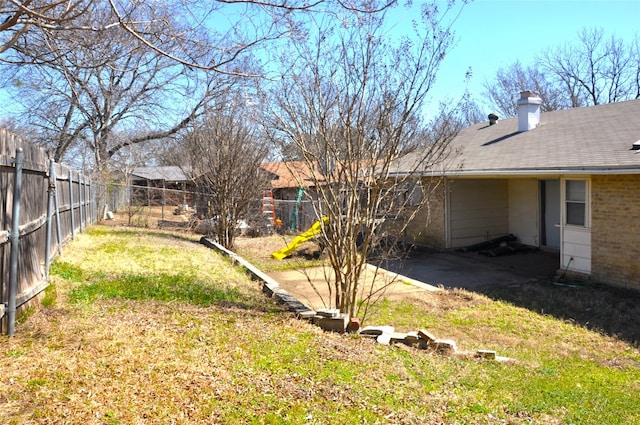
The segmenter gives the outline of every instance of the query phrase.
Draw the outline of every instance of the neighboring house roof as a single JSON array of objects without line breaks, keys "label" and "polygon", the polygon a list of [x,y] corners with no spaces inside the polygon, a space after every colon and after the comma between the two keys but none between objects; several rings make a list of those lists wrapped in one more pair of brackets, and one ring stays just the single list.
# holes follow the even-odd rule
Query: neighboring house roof
[{"label": "neighboring house roof", "polygon": [[[539,127],[518,133],[518,118],[505,119],[492,126],[486,122],[477,124],[463,130],[453,139],[450,146],[453,157],[448,160],[447,174],[514,174],[589,173],[640,172],[640,150],[631,150],[634,142],[640,141],[640,99],[623,102],[541,113]],[[415,157],[410,156],[398,162],[394,170],[398,173],[407,172]]]},{"label": "neighboring house roof", "polygon": [[175,166],[160,166],[158,167],[136,167],[131,175],[135,179],[153,180],[176,181],[189,181],[190,179],[185,173],[181,167]]},{"label": "neighboring house roof", "polygon": [[303,161],[288,161],[284,162],[270,162],[261,164],[261,167],[276,177],[270,182],[273,189],[308,187],[309,187],[314,185],[312,177],[312,172],[307,164]]}]

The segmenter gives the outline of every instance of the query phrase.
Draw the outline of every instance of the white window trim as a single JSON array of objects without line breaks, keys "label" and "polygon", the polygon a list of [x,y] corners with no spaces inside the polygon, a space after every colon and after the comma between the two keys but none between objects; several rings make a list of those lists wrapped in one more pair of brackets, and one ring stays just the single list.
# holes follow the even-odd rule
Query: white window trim
[{"label": "white window trim", "polygon": [[[564,226],[579,229],[591,229],[591,180],[589,176],[573,176],[567,178],[563,177],[561,180],[561,196],[562,200],[561,204],[562,214],[562,222]],[[582,225],[567,224],[567,205],[566,182],[569,181],[585,181],[585,224]]]}]

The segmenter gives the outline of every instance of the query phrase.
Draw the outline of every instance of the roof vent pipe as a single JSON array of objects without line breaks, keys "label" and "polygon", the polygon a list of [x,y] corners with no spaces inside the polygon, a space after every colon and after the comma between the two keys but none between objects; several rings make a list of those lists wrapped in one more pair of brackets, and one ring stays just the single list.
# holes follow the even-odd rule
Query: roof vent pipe
[{"label": "roof vent pipe", "polygon": [[542,102],[541,98],[539,97],[537,93],[530,91],[520,92],[520,98],[517,102],[518,118],[518,131],[522,132],[534,129],[540,125],[540,106]]},{"label": "roof vent pipe", "polygon": [[496,114],[492,113],[488,115],[489,123],[490,125],[494,125],[498,123],[497,122],[499,118]]}]

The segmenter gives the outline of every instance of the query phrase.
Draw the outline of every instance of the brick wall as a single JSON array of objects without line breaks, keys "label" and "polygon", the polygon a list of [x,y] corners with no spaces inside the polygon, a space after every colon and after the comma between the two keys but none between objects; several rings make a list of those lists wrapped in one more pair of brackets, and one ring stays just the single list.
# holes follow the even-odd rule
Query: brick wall
[{"label": "brick wall", "polygon": [[442,249],[446,248],[445,227],[445,181],[440,178],[429,178],[423,180],[423,193],[427,200],[417,212],[414,220],[410,222],[406,230],[407,239],[407,243],[429,248]]},{"label": "brick wall", "polygon": [[617,176],[592,176],[592,277],[597,280],[606,283],[640,290],[640,175],[621,175]]}]

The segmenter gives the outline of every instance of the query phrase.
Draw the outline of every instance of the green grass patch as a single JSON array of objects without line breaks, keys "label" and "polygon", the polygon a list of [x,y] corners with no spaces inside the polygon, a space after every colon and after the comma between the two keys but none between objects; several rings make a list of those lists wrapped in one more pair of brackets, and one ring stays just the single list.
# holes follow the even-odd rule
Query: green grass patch
[{"label": "green grass patch", "polygon": [[247,278],[243,271],[229,264],[224,258],[196,243],[192,237],[184,237],[167,232],[139,229],[106,229],[98,226],[77,237],[75,243],[80,247],[78,251],[54,262],[50,273],[69,287],[68,296],[71,303],[91,303],[98,299],[118,298],[144,301],[183,302],[204,306],[211,305],[233,305],[245,308],[262,304],[261,295],[246,285],[237,282],[246,282]]},{"label": "green grass patch", "polygon": [[[447,294],[446,300],[435,300],[433,305],[384,300],[372,307],[369,323],[393,323],[405,330],[429,329],[439,337],[454,339],[460,348],[471,353],[480,348],[497,350],[499,355],[511,357],[511,361],[505,363],[444,358],[439,362],[426,364],[411,356],[401,356],[412,382],[420,384],[425,391],[451,391],[455,403],[449,403],[446,416],[451,423],[466,418],[465,423],[484,423],[482,419],[490,415],[495,418],[524,418],[533,423],[547,423],[616,424],[639,423],[640,354],[637,349],[575,324],[502,302],[492,301],[477,295],[466,298],[463,294]],[[397,380],[402,375],[392,374],[388,379]],[[621,355],[627,360],[621,361]]]},{"label": "green grass patch", "polygon": [[51,265],[50,270],[50,274],[54,276],[58,276],[70,282],[74,282],[76,283],[84,281],[83,271],[80,267],[64,261],[57,259]]},{"label": "green grass patch", "polygon": [[166,302],[186,302],[198,305],[235,304],[246,300],[237,288],[229,287],[222,287],[218,288],[199,281],[193,276],[159,274],[151,275],[125,274],[113,279],[87,284],[82,284],[70,291],[70,299],[71,303],[85,302],[94,302],[96,298],[119,298],[146,301],[150,300]]},{"label": "green grass patch", "polygon": [[44,307],[53,307],[56,305],[57,297],[57,289],[55,284],[49,284],[44,291],[44,295],[41,301],[41,305]]}]

